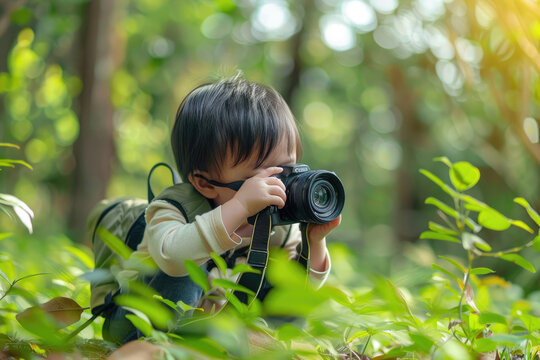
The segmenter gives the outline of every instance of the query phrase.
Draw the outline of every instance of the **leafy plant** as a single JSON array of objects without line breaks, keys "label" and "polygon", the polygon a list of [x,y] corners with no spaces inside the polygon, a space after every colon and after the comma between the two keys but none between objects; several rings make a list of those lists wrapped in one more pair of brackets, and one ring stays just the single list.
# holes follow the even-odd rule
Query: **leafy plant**
[{"label": "leafy plant", "polygon": [[[431,266],[457,283],[459,296],[457,318],[449,321],[448,328],[456,339],[479,352],[494,351],[509,344],[514,345],[527,344],[528,350],[527,358],[535,358],[540,340],[537,332],[540,328],[540,321],[530,314],[520,312],[519,318],[523,324],[514,327],[510,319],[503,315],[486,311],[477,307],[471,281],[474,277],[492,274],[494,270],[484,267],[474,267],[475,260],[484,257],[492,257],[511,262],[533,273],[537,271],[532,263],[519,254],[523,249],[532,248],[540,252],[540,235],[523,221],[508,218],[495,209],[465,192],[474,187],[480,178],[480,171],[469,163],[464,161],[453,163],[445,156],[433,160],[444,163],[449,169],[450,185],[446,183],[429,171],[423,169],[419,171],[440,187],[452,200],[451,206],[433,197],[427,198],[425,202],[436,207],[442,223],[430,222],[428,231],[423,232],[419,238],[445,241],[461,244],[466,256],[467,261],[465,265],[449,257],[440,256],[445,262],[445,267],[435,263]],[[505,231],[512,226],[517,227],[532,235],[532,239],[523,244],[506,249],[494,251],[487,240],[488,234],[481,236],[480,232],[484,229],[496,231]],[[540,216],[525,199],[518,197],[513,200],[523,207],[536,225],[540,227]],[[502,331],[497,333],[494,328]],[[500,326],[489,326],[493,324]]]},{"label": "leafy plant", "polygon": [[[32,210],[22,201],[12,195],[0,193],[0,209],[12,219],[15,215],[27,228],[30,233],[32,233],[32,221],[34,214]],[[17,160],[0,158],[0,171],[2,171],[2,167],[15,167],[15,165],[22,165],[32,170],[32,167],[26,162],[22,160]],[[19,149],[18,145],[7,143],[0,143],[0,147],[7,147]]]}]

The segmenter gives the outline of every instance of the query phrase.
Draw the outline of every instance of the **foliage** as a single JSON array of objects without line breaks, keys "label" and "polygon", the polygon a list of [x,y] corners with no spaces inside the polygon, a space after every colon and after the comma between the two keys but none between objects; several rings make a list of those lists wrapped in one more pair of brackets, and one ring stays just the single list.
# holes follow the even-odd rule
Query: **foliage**
[{"label": "foliage", "polygon": [[[33,211],[23,202],[16,197],[8,194],[0,194],[0,209],[12,219],[14,214],[27,228],[30,233],[32,233],[32,219],[34,215]],[[22,160],[0,159],[0,171],[2,167],[15,167],[16,164],[24,165],[30,169],[33,169],[29,164]],[[6,143],[0,143],[0,147],[10,147],[20,149],[17,145]],[[1,236],[6,234],[0,234]]]},{"label": "foliage", "polygon": [[[468,259],[465,265],[456,257],[441,255],[432,266],[421,269],[423,280],[411,286],[399,286],[391,279],[372,273],[362,275],[370,279],[367,286],[361,287],[347,285],[334,278],[317,290],[305,282],[305,272],[295,263],[289,261],[286,254],[279,251],[272,252],[267,275],[274,287],[263,303],[256,301],[249,307],[237,301],[232,291],[239,290],[238,285],[217,279],[211,284],[197,265],[188,262],[186,266],[193,280],[203,287],[207,295],[215,298],[215,288],[224,288],[228,305],[217,313],[207,313],[201,309],[163,299],[141,283],[130,283],[131,293],[119,296],[117,303],[135,310],[128,318],[155,347],[148,350],[167,359],[187,359],[200,357],[245,359],[252,358],[374,359],[378,358],[455,359],[474,359],[482,354],[495,353],[501,359],[537,359],[540,350],[539,293],[532,293],[526,298],[517,291],[517,286],[495,275],[494,269],[475,266],[476,261],[484,257],[498,258],[534,272],[535,266],[518,253],[529,247],[540,252],[538,231],[540,217],[525,199],[516,197],[515,202],[522,207],[534,224],[533,228],[525,221],[508,218],[487,204],[466,193],[479,182],[480,173],[476,167],[465,161],[453,163],[446,157],[434,159],[448,166],[450,185],[426,169],[420,171],[452,198],[452,206],[432,196],[426,199],[427,204],[435,206],[442,223],[429,222],[428,229],[420,237],[460,244]],[[12,271],[2,277],[9,285],[2,298],[3,327],[12,343],[18,343],[21,348],[4,350],[13,355],[30,357],[59,351],[85,354],[87,347],[96,346],[90,339],[99,335],[100,322],[93,321],[77,303],[88,303],[88,288],[82,279],[65,284],[56,278],[52,283],[45,278],[57,276],[58,272],[17,278]],[[56,239],[57,244],[64,243],[62,253],[66,255],[62,268],[81,274],[90,270],[93,264],[87,249],[70,246],[69,241]],[[520,245],[513,240],[508,249],[493,250],[488,235],[494,231],[507,231],[511,226],[522,230],[525,240]],[[356,267],[354,256],[336,244],[330,247],[333,261],[340,266]],[[26,333],[14,319],[15,312],[20,325],[25,325],[24,318],[32,317],[33,324],[40,317],[40,328],[24,326],[31,333],[14,340],[13,335]],[[101,356],[105,356],[115,348],[103,342]],[[16,257],[23,249],[12,248],[4,257]],[[30,252],[27,260],[18,262],[23,270],[35,255]],[[38,307],[25,308],[38,302],[38,298],[52,299]],[[65,325],[76,321],[65,330],[57,326],[58,315]],[[223,260],[214,253],[213,260],[223,268]],[[42,279],[39,285],[20,287],[38,279]],[[44,309],[43,315],[35,315],[36,309]],[[54,314],[54,309],[63,309],[63,314]],[[245,266],[235,272],[251,271]],[[114,246],[122,252],[131,251],[121,247]],[[83,313],[83,320],[77,321],[77,315]],[[193,317],[184,317],[185,312],[193,313]],[[63,284],[56,289],[53,284]]]}]

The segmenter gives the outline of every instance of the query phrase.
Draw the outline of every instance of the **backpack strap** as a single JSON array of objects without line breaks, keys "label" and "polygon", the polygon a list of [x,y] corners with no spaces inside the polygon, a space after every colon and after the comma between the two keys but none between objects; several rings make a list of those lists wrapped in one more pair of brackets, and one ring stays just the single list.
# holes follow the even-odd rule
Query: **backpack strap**
[{"label": "backpack strap", "polygon": [[193,221],[196,215],[202,214],[212,210],[212,206],[209,200],[204,197],[189,183],[178,183],[162,191],[159,195],[154,198],[154,200],[162,200],[170,203],[180,210],[188,223]]},{"label": "backpack strap", "polygon": [[180,177],[176,171],[171,166],[166,163],[162,162],[161,162],[154,165],[149,172],[147,179],[148,200],[149,204],[154,198],[154,193],[151,187],[151,177],[154,170],[160,166],[164,166],[170,170],[172,176],[173,184],[177,184],[182,182],[181,181]]}]

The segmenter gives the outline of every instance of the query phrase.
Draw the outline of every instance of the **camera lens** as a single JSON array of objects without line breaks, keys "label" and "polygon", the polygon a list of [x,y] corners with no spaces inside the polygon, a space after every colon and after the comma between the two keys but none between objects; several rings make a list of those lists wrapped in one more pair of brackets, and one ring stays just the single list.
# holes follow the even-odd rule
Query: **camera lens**
[{"label": "camera lens", "polygon": [[337,198],[336,191],[330,182],[322,179],[314,180],[311,190],[310,202],[312,203],[314,211],[323,216],[328,216],[335,209]]},{"label": "camera lens", "polygon": [[329,201],[330,196],[330,192],[329,188],[325,185],[322,184],[318,184],[314,187],[313,192],[313,196],[312,196],[314,204],[318,207],[323,207],[327,205]]},{"label": "camera lens", "polygon": [[327,223],[337,218],[343,209],[345,196],[343,186],[339,178],[332,172],[321,170],[316,171],[309,171],[295,177],[287,186],[287,203],[285,207],[287,209],[288,217],[300,221],[314,223]]}]

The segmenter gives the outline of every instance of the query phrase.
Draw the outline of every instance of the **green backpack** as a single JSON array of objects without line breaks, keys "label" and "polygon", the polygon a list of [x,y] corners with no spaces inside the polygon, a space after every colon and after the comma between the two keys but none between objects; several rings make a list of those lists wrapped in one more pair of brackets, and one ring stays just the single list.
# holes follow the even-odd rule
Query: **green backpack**
[{"label": "green backpack", "polygon": [[[198,214],[211,210],[211,204],[195,190],[191,184],[181,182],[177,172],[166,163],[158,163],[150,170],[147,181],[148,193],[148,199],[131,198],[127,197],[108,199],[103,200],[95,206],[88,217],[87,226],[87,235],[92,242],[95,266],[93,273],[89,276],[91,289],[91,307],[93,315],[99,315],[115,306],[112,300],[119,290],[119,285],[112,274],[111,269],[119,264],[120,260],[118,255],[111,249],[100,235],[98,228],[102,227],[125,243],[130,249],[135,250],[141,241],[146,227],[145,216],[145,211],[149,203],[155,199],[165,200],[173,205],[181,211],[188,223]],[[150,181],[153,171],[160,166],[166,166],[171,172],[174,185],[166,189],[155,197],[150,185]]]}]

